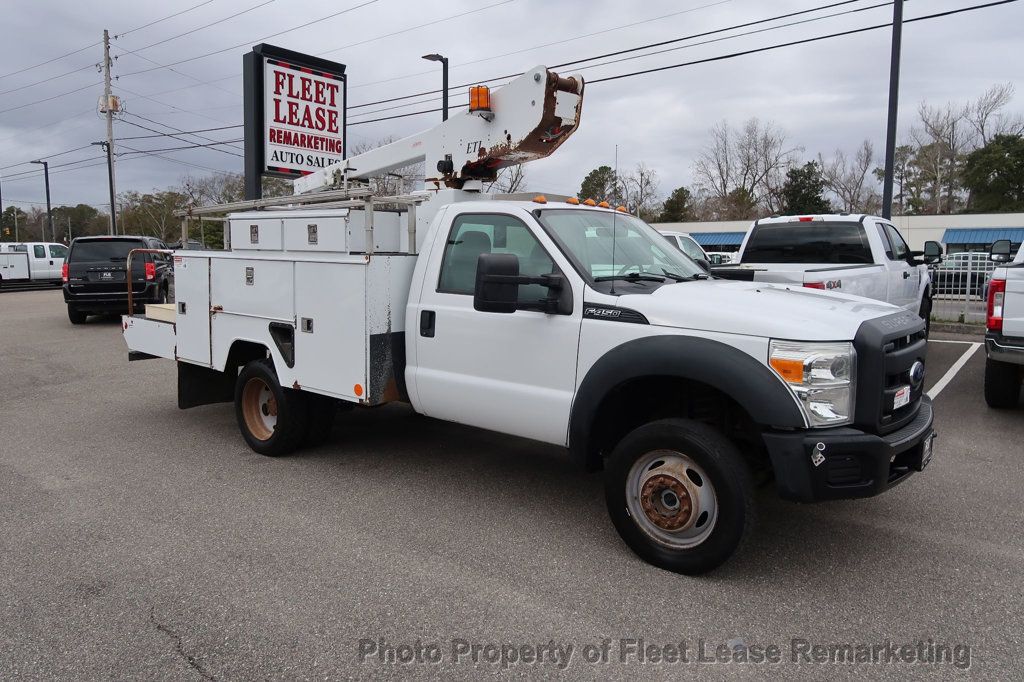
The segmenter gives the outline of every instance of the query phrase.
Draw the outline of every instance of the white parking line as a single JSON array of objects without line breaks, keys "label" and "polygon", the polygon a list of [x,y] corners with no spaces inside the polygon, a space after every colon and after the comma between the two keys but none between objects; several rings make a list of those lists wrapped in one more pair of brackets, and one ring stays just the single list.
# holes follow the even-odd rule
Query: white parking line
[{"label": "white parking line", "polygon": [[927,393],[928,397],[934,400],[939,394],[951,381],[970,359],[973,355],[983,344],[976,342],[971,342],[970,347],[964,353]]},{"label": "white parking line", "polygon": [[970,345],[974,342],[954,340],[928,339],[928,343],[935,343],[958,344]]}]

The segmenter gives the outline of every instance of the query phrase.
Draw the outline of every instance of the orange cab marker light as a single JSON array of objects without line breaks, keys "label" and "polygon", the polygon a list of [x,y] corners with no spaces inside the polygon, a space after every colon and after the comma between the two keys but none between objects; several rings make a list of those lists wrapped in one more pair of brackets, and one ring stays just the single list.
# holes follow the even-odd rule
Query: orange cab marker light
[{"label": "orange cab marker light", "polygon": [[363,394],[363,387],[359,384],[355,384],[354,387],[354,393],[357,397],[361,397]]},{"label": "orange cab marker light", "polygon": [[596,202],[592,199],[589,198],[585,200],[584,199],[583,204],[587,206],[597,206]]},{"label": "orange cab marker light", "polygon": [[569,197],[571,198],[566,199],[566,203],[573,205],[578,205],[580,204],[580,200],[578,198],[574,197]]},{"label": "orange cab marker light", "polygon": [[479,85],[470,87],[469,92],[470,96],[469,111],[491,111],[490,96],[489,86]]},{"label": "orange cab marker light", "polygon": [[628,212],[626,207],[623,205],[618,205],[615,210],[621,212]]},{"label": "orange cab marker light", "polygon": [[606,208],[610,208],[610,204],[606,201],[602,201],[597,204],[598,207]]},{"label": "orange cab marker light", "polygon": [[542,204],[546,204],[547,200],[545,196],[543,195],[537,195],[531,200],[535,203]]},{"label": "orange cab marker light", "polygon": [[769,363],[775,371],[788,383],[801,383],[803,379],[803,364],[801,360],[795,359],[772,358]]}]

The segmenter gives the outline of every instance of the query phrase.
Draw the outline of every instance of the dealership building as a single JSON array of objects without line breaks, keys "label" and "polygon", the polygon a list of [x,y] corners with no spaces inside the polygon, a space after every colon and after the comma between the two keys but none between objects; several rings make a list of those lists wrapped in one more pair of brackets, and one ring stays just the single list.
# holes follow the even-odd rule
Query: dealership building
[{"label": "dealership building", "polygon": [[[912,250],[922,250],[925,242],[931,240],[940,242],[945,246],[947,254],[965,251],[986,251],[993,242],[1002,239],[1010,239],[1014,251],[1024,242],[1024,213],[1003,213],[999,214],[971,214],[894,216],[893,221],[907,241]],[[751,221],[655,223],[654,227],[662,231],[677,231],[690,233],[707,251],[722,252],[732,252],[738,250],[746,233],[751,225]]]}]

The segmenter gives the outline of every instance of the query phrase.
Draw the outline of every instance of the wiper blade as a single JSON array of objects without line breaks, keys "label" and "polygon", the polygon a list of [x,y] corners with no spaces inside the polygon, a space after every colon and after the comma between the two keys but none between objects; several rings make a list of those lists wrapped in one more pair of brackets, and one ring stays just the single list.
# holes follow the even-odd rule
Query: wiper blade
[{"label": "wiper blade", "polygon": [[664,282],[666,278],[658,276],[646,274],[632,273],[622,275],[612,275],[596,277],[594,279],[595,282],[619,280],[632,281],[645,281]]},{"label": "wiper blade", "polygon": [[674,272],[669,271],[663,268],[662,270],[665,276],[677,282],[688,281],[693,277],[684,276]]}]

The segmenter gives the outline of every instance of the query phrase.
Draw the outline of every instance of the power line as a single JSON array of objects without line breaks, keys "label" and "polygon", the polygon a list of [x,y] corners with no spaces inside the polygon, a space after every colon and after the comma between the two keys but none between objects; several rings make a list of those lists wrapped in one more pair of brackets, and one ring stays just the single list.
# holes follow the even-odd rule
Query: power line
[{"label": "power line", "polygon": [[[169,129],[175,133],[188,135],[211,142],[222,142],[220,140],[203,135],[195,133],[188,132],[174,126],[157,121],[138,114],[128,114],[133,117]],[[240,127],[242,126],[225,126],[222,128],[227,129]],[[157,130],[150,130],[155,133],[160,133],[163,131]],[[184,139],[182,141],[191,143],[193,140]],[[244,151],[242,147],[237,147],[240,151]],[[167,135],[171,137],[176,137],[172,134]]]},{"label": "power line", "polygon": [[155,67],[122,74],[121,77],[127,77],[146,73],[164,68],[168,68],[237,49],[246,46],[291,32],[325,20],[330,19],[375,3],[380,0],[365,0],[364,2],[320,18],[259,38],[218,50],[180,60],[161,67]]},{"label": "power line", "polygon": [[204,170],[225,175],[236,175],[237,173],[212,168],[205,166],[168,157],[160,154],[132,148],[125,145],[119,145],[134,152],[137,152],[141,155],[124,159],[129,161],[135,159],[143,158],[145,156],[153,156],[174,163],[190,167],[198,168]]},{"label": "power line", "polygon": [[2,114],[18,110],[56,99],[88,89],[103,85],[102,81],[94,83],[59,94],[24,104],[2,110],[0,110],[0,114]]},{"label": "power line", "polygon": [[[190,30],[150,44],[143,47],[128,51],[134,53],[140,52],[151,48],[214,26],[255,10],[275,2],[277,0],[266,0],[258,4],[237,12],[218,20],[211,22]],[[116,39],[121,36],[115,36]]]},{"label": "power line", "polygon": [[168,152],[192,149],[215,147],[219,145],[231,144],[243,141],[241,138],[240,139],[218,142],[214,142],[201,144],[197,143],[186,146],[148,150],[135,150],[130,152],[118,154],[118,156],[129,156],[136,153],[146,153],[150,154],[160,152]]},{"label": "power line", "polygon": [[[34,158],[40,160],[53,158],[81,150],[88,149],[92,145],[85,145],[79,147],[43,156],[37,156]],[[22,165],[30,164],[32,161],[28,160],[26,161],[0,167],[0,170],[4,170]]]},{"label": "power line", "polygon": [[[178,130],[177,132],[181,134],[187,134],[197,136],[196,133],[210,132],[217,131],[240,128],[245,127],[241,124],[232,125],[201,129],[190,131]],[[118,137],[119,141],[127,140],[148,139],[162,137],[174,137],[174,133],[164,133],[158,132],[158,134],[133,136],[126,136]],[[169,127],[167,124],[159,124]],[[143,118],[137,114],[134,115]]]},{"label": "power line", "polygon": [[1,79],[14,75],[27,72],[65,58],[92,48],[102,43],[98,41],[86,46],[47,60],[36,64],[32,66],[20,68],[14,71],[9,72],[0,76]]},{"label": "power line", "polygon": [[198,4],[148,23],[115,35],[114,38],[117,39],[124,36],[149,27],[162,22],[189,12],[214,2],[216,0],[205,0]]},{"label": "power line", "polygon": [[196,85],[207,85],[221,91],[232,95],[236,95],[236,93],[220,86],[204,82],[199,78],[160,63],[144,55],[139,54],[138,52],[115,45],[111,46],[125,53],[133,55],[160,68],[167,68],[172,72],[196,82]]},{"label": "power line", "polygon": [[[156,135],[150,136],[143,136],[148,138],[157,137],[169,137],[173,139],[192,144],[195,141],[169,132]],[[136,127],[156,133],[161,133],[157,130],[122,118],[120,122]],[[228,150],[215,148],[212,150],[240,158],[244,158],[243,154],[238,154]],[[200,138],[215,142],[220,142],[211,138]]]}]

